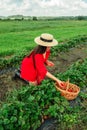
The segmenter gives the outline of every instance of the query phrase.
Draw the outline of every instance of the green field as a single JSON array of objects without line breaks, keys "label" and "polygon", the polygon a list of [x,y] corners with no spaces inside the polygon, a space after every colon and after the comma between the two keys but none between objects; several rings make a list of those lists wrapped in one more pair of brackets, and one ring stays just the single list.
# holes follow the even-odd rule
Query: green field
[{"label": "green field", "polygon": [[69,39],[75,37],[79,35],[87,35],[87,21],[79,21],[71,20],[67,21],[61,20],[63,21],[58,20],[60,21],[0,21],[0,57],[4,56],[17,54],[18,52],[22,52],[24,50],[32,49],[36,44],[34,42],[34,38],[42,33],[50,33],[54,35],[54,36],[59,42],[68,40]]},{"label": "green field", "polygon": [[[87,130],[87,21],[81,21],[83,20],[78,21],[72,20],[73,21],[67,20],[68,21],[61,20],[63,21],[57,21],[0,21],[0,73],[0,126],[0,130],[35,130],[40,127],[44,118],[45,117],[56,119],[57,125],[58,130]],[[36,44],[34,42],[35,37],[40,35],[42,33],[49,33],[53,34],[56,39],[60,42],[64,42],[65,43],[52,48],[52,57],[50,57],[55,64],[55,67],[48,70],[48,71],[53,73],[57,78],[63,81],[67,81],[68,78],[71,83],[75,84],[80,87],[80,92],[75,100],[67,101],[55,87],[55,82],[50,79],[44,79],[41,85],[36,87],[25,83],[18,79],[14,79],[15,70],[19,67],[22,59]],[[73,88],[71,95],[73,97],[72,93],[77,94],[77,89],[75,92]],[[64,91],[70,91],[68,87]]]}]

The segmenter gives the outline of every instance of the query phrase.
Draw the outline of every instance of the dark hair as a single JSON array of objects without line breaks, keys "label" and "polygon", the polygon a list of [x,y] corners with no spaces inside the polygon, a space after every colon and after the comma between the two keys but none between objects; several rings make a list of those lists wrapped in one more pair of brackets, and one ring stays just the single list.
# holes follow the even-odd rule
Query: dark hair
[{"label": "dark hair", "polygon": [[40,54],[44,54],[47,48],[48,47],[44,46],[39,45],[26,57],[30,57],[31,55]]},{"label": "dark hair", "polygon": [[[36,53],[37,54],[44,54],[47,48],[48,47],[44,46],[38,45],[27,57],[29,58],[31,55],[33,59],[34,68],[36,69],[36,68],[35,57],[34,59]],[[38,80],[38,82],[39,82],[39,81]]]},{"label": "dark hair", "polygon": [[38,45],[34,50],[34,54],[41,54],[45,53],[45,52],[47,48],[48,47],[44,46]]}]

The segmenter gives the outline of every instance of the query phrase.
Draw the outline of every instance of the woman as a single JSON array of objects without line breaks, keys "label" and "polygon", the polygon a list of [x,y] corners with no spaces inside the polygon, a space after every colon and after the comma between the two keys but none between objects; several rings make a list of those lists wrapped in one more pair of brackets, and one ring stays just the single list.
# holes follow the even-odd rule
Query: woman
[{"label": "woman", "polygon": [[25,57],[22,62],[21,67],[21,78],[23,78],[25,80],[29,81],[29,83],[33,85],[37,85],[41,84],[42,80],[44,80],[45,76],[52,79],[53,80],[57,82],[60,86],[64,84],[63,83],[62,81],[58,79],[53,75],[46,69],[46,65],[51,66],[55,65],[53,64],[54,63],[48,60],[50,53],[50,49],[51,47],[56,45],[58,44],[57,40],[53,38],[53,35],[45,33],[43,34],[41,34],[41,36],[35,38],[35,41],[38,45],[31,53],[30,55]]}]

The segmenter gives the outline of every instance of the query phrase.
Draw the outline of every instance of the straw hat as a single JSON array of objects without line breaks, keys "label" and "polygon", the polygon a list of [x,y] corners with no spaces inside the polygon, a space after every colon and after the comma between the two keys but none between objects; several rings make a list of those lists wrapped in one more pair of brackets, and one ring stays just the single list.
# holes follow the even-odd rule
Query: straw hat
[{"label": "straw hat", "polygon": [[33,40],[39,45],[46,46],[54,46],[58,44],[58,41],[52,37],[54,36],[52,35],[47,33],[42,33],[44,34],[40,34],[42,35],[37,37]]}]

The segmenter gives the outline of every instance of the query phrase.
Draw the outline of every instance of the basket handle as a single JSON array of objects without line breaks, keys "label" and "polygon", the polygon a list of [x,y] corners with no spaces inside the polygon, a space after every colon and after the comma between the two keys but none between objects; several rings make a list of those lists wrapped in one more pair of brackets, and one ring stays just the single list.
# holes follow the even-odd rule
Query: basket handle
[{"label": "basket handle", "polygon": [[69,77],[67,81],[67,85],[66,92],[68,90],[69,86]]}]

